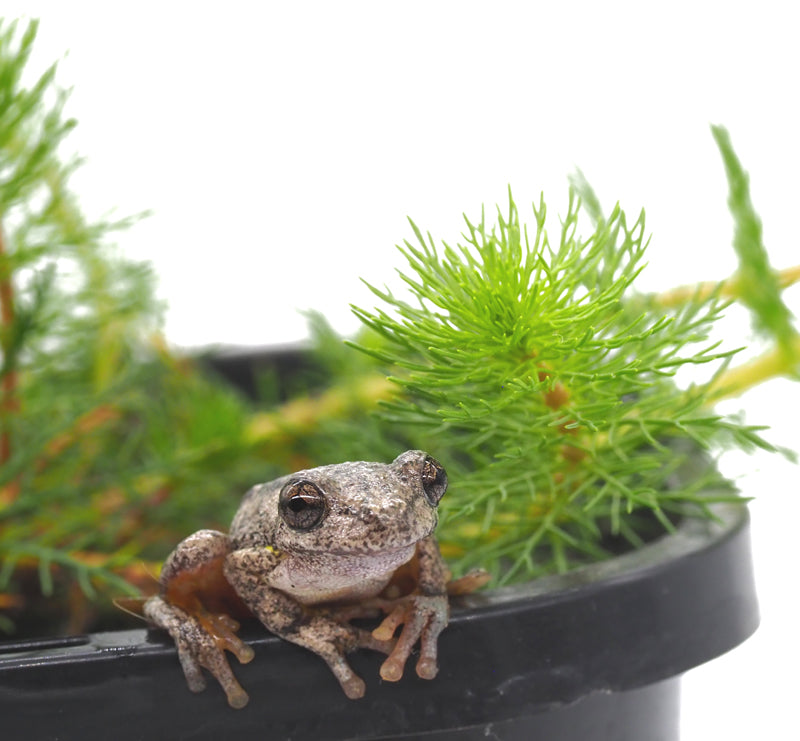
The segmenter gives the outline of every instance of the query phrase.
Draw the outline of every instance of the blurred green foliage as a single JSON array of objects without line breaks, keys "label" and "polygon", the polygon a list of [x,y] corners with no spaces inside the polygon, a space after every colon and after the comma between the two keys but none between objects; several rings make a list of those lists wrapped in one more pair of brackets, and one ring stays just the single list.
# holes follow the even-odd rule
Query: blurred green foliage
[{"label": "blurred green foliage", "polygon": [[[116,253],[109,241],[115,230],[127,227],[132,220],[88,223],[68,185],[77,162],[61,163],[58,148],[76,123],[62,114],[66,95],[54,84],[55,66],[28,88],[21,81],[37,30],[35,22],[20,31],[13,22],[0,24],[0,345],[2,351],[0,413],[0,608],[6,608],[2,627],[11,628],[10,615],[36,621],[27,612],[33,590],[41,590],[69,621],[65,604],[101,589],[115,593],[136,592],[134,584],[150,586],[152,569],[142,563],[160,558],[185,534],[203,526],[225,527],[242,491],[254,481],[270,477],[275,468],[253,454],[244,437],[249,410],[243,398],[198,373],[190,362],[172,357],[159,337],[160,307],[154,297],[153,276],[148,265],[132,262]],[[82,627],[77,615],[71,628]]]},{"label": "blurred green foliage", "polygon": [[761,221],[752,203],[749,188],[749,177],[735,153],[727,130],[720,126],[712,126],[712,134],[721,153],[729,185],[729,206],[735,222],[733,245],[739,260],[739,269],[735,279],[737,298],[751,310],[755,329],[769,341],[775,342],[782,352],[796,365],[799,358],[797,348],[798,334],[790,311],[782,299],[780,279],[771,266],[766,248],[763,242],[763,233]]}]

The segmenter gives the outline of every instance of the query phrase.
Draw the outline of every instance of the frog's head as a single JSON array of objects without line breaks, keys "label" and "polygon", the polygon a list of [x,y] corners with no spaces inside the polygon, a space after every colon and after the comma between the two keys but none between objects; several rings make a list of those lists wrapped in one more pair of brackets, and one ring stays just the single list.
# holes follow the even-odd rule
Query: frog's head
[{"label": "frog's head", "polygon": [[391,463],[352,462],[330,465],[299,472],[276,482],[281,487],[261,503],[273,512],[266,513],[271,544],[280,550],[292,553],[364,554],[381,553],[410,546],[432,533],[438,521],[437,506],[447,488],[447,477],[444,469],[434,458],[422,451],[414,450],[403,453]]}]

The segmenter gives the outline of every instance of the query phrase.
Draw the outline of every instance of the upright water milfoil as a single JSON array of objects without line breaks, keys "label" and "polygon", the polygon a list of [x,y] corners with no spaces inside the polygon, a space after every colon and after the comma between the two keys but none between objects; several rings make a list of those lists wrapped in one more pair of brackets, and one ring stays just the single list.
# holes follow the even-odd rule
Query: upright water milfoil
[{"label": "upright water milfoil", "polygon": [[[500,583],[568,569],[587,560],[597,560],[669,530],[681,516],[708,517],[711,502],[737,500],[737,494],[712,464],[698,478],[679,480],[674,474],[689,456],[726,447],[774,449],[757,428],[714,412],[713,403],[768,376],[797,373],[800,344],[779,290],[797,279],[797,270],[774,274],[761,242],[760,225],[750,202],[746,177],[722,128],[713,128],[727,167],[741,270],[730,280],[651,296],[636,291],[636,279],[643,269],[647,244],[644,211],[631,223],[619,205],[604,217],[594,193],[580,174],[573,179],[568,208],[554,239],[548,233],[545,199],[533,206],[530,226],[523,224],[511,193],[494,226],[468,220],[460,244],[440,246],[411,222],[415,240],[399,247],[409,267],[400,274],[411,294],[405,298],[370,285],[383,307],[353,310],[380,339],[359,347],[390,367],[399,392],[384,402],[383,419],[419,432],[452,472],[453,487],[440,531],[443,549],[458,571],[477,565],[491,569]],[[725,349],[711,332],[728,305],[738,299],[754,309],[755,323],[773,339],[776,347],[763,357],[731,369],[738,348]],[[707,379],[684,388],[675,382],[674,375],[684,366],[708,366]],[[590,220],[588,238],[579,234]]]}]

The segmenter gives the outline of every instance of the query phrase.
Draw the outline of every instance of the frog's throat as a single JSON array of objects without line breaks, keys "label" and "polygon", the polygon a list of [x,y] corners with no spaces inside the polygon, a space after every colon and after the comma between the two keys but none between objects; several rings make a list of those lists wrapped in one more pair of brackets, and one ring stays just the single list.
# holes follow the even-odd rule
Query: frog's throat
[{"label": "frog's throat", "polygon": [[322,555],[304,555],[296,558],[285,557],[271,573],[269,578],[270,586],[290,594],[300,601],[309,604],[341,599],[376,595],[386,586],[397,568],[408,562],[414,555],[416,547],[416,543],[401,548],[395,548],[364,555],[337,555],[329,553]]}]

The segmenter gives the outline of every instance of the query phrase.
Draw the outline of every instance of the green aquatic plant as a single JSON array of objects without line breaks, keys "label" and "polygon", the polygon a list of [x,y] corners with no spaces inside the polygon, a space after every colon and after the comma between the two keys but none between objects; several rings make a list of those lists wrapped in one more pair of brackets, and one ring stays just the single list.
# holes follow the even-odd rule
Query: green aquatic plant
[{"label": "green aquatic plant", "polygon": [[[594,194],[581,176],[574,179],[567,212],[554,239],[548,231],[545,200],[534,206],[530,228],[523,224],[510,192],[507,207],[490,227],[483,212],[477,223],[468,219],[461,243],[439,245],[412,222],[415,239],[399,247],[408,267],[400,274],[410,294],[403,298],[370,285],[382,306],[373,310],[353,309],[366,326],[384,341],[378,346],[360,348],[391,369],[399,394],[383,402],[383,419],[430,440],[452,473],[454,484],[444,506],[441,539],[458,572],[472,566],[487,566],[503,581],[526,578],[610,555],[623,541],[635,547],[655,533],[671,530],[677,517],[710,515],[709,504],[737,496],[712,464],[692,479],[675,475],[689,457],[723,447],[774,449],[757,428],[715,412],[712,403],[759,380],[759,361],[730,372],[729,367],[737,349],[723,349],[711,330],[731,301],[738,300],[754,309],[755,323],[775,341],[782,364],[769,372],[780,375],[797,374],[800,347],[790,314],[780,297],[780,279],[770,268],[747,187],[747,179],[723,129],[715,128],[730,182],[740,270],[732,281],[664,296],[645,296],[635,291],[647,245],[643,211],[632,222],[618,205],[605,217]],[[683,389],[673,378],[683,366],[708,366],[706,380]],[[588,237],[580,237],[581,195],[594,222]]]}]

